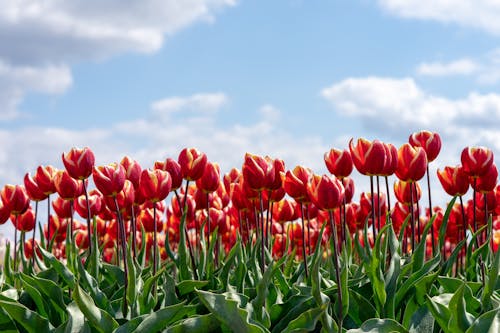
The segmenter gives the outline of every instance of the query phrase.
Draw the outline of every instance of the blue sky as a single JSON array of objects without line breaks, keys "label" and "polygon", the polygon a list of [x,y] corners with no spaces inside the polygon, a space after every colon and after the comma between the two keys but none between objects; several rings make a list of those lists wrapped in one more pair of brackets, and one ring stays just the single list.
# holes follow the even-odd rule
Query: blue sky
[{"label": "blue sky", "polygon": [[195,146],[204,151],[226,171],[233,166],[240,167],[245,151],[283,158],[290,169],[298,163],[324,173],[323,153],[332,147],[345,148],[351,137],[377,138],[400,146],[414,130],[427,129],[439,132],[443,140],[443,152],[432,168],[459,163],[459,153],[464,146],[484,145],[500,152],[500,49],[498,45],[500,34],[500,5],[487,1],[404,0],[270,1],[200,0],[87,1],[77,0],[20,1],[4,0],[0,14],[0,106],[0,183],[21,183],[24,172],[33,172],[40,163],[63,167],[59,156],[73,146],[89,146],[95,151],[98,163],[117,161],[126,154],[138,160],[146,167],[167,157],[176,157],[184,146]]}]

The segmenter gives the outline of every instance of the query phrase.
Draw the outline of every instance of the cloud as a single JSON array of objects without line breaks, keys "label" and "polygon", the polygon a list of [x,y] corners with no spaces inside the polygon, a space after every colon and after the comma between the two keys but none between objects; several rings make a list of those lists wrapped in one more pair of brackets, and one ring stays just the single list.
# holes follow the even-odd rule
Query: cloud
[{"label": "cloud", "polygon": [[61,94],[72,84],[70,65],[82,61],[106,59],[119,54],[134,52],[151,53],[161,49],[165,39],[186,27],[197,22],[213,22],[218,11],[236,4],[236,0],[151,0],[137,1],[127,0],[89,1],[79,0],[71,1],[59,0],[33,1],[3,0],[0,12],[0,104],[2,108],[0,112],[0,121],[10,120],[20,116],[18,107],[27,93],[38,92],[49,94]]},{"label": "cloud", "polygon": [[437,62],[425,63],[421,63],[417,68],[417,72],[419,75],[432,76],[438,76],[461,75],[470,75],[476,73],[481,67],[475,62],[469,59],[459,59],[447,63]]},{"label": "cloud", "polygon": [[495,35],[500,35],[500,22],[498,18],[500,15],[500,2],[488,0],[456,0],[452,1],[446,0],[379,0],[378,3],[382,8],[391,14],[405,18],[432,20],[445,23],[453,23],[469,27],[480,29]]},{"label": "cloud", "polygon": [[499,67],[500,63],[500,49],[498,48],[489,51],[479,56],[462,58],[445,62],[436,61],[432,62],[423,62],[417,66],[416,73],[421,76],[445,77],[452,76],[458,76],[471,77],[478,83],[482,85],[492,85],[498,83],[500,80],[500,71]]},{"label": "cloud", "polygon": [[500,94],[481,94],[473,92],[462,98],[452,99],[432,94],[424,90],[411,78],[398,78],[368,77],[366,78],[348,78],[323,89],[320,94],[330,103],[337,113],[357,119],[361,122],[368,133],[372,133],[375,137],[398,141],[415,131],[426,129],[438,132],[443,138],[446,155],[441,159],[443,163],[450,163],[454,164],[459,162],[459,152],[466,146],[473,146],[482,145],[487,146],[500,153]]},{"label": "cloud", "polygon": [[215,113],[229,101],[227,97],[224,93],[196,94],[188,97],[170,97],[156,101],[151,104],[151,109],[158,115],[167,115],[173,113],[185,112],[194,113],[206,113],[211,114]]},{"label": "cloud", "polygon": [[51,94],[60,94],[67,90],[72,84],[72,77],[69,67],[64,65],[54,66],[53,65],[38,67],[29,66],[25,65],[21,66],[14,66],[0,60],[0,105],[3,105],[0,109],[0,121],[13,119],[19,116],[17,108],[26,93],[31,92],[39,92]]}]

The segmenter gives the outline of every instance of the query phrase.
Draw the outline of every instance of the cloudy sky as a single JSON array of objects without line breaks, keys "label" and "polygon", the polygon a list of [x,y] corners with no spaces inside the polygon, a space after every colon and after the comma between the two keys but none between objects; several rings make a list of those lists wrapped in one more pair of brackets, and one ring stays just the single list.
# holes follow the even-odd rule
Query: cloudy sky
[{"label": "cloudy sky", "polygon": [[[464,146],[485,145],[500,153],[500,2],[488,0],[358,0],[312,1],[290,0],[273,1],[217,0],[90,0],[2,0],[0,15],[0,184],[21,182],[25,173],[34,171],[39,164],[51,164],[62,168],[61,153],[76,145],[92,147],[100,164],[120,160],[126,153],[148,168],[154,161],[176,156],[183,147],[194,146],[207,153],[209,159],[218,162],[224,171],[241,166],[244,153],[249,152],[283,158],[290,169],[299,163],[324,173],[323,154],[332,147],[346,148],[350,137],[377,138],[400,146],[414,130],[427,129],[439,132],[443,140],[443,151],[433,167],[459,163],[459,153]],[[8,225],[3,225],[0,232],[9,234]]]}]

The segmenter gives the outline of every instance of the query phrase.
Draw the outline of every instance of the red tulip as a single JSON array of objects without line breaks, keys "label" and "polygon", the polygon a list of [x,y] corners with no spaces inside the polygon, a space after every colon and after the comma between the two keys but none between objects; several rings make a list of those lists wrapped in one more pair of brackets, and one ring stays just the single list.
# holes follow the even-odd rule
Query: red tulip
[{"label": "red tulip", "polygon": [[274,177],[269,177],[268,179],[268,183],[266,187],[268,190],[275,191],[282,189],[285,172],[285,165],[283,160],[277,158],[273,160],[270,158],[266,156],[267,162],[273,165],[274,173]]},{"label": "red tulip", "polygon": [[98,190],[105,196],[116,196],[123,188],[126,179],[125,174],[125,168],[120,164],[112,163],[107,165],[103,166],[94,167],[93,172],[93,176],[94,182]]},{"label": "red tulip", "polygon": [[66,170],[59,170],[54,177],[54,183],[56,190],[60,197],[64,199],[71,200],[83,194],[83,183],[74,178],[72,178]]},{"label": "red tulip", "polygon": [[47,198],[48,196],[39,186],[29,173],[26,173],[25,177],[24,178],[24,183],[26,191],[30,199],[34,201],[41,201]]},{"label": "red tulip", "polygon": [[355,147],[353,143],[353,139],[350,140],[349,147],[354,165],[359,172],[364,175],[381,175],[386,167],[386,149],[381,141],[375,140],[372,142],[363,138],[359,138]]},{"label": "red tulip", "polygon": [[434,133],[426,130],[421,130],[423,131],[413,133],[409,138],[409,143],[414,147],[422,147],[426,153],[428,162],[434,161],[438,155],[441,149],[441,139],[438,133]]},{"label": "red tulip", "polygon": [[57,216],[62,219],[69,218],[72,216],[73,210],[72,212],[71,200],[66,200],[59,196],[53,201],[52,202],[52,206]]},{"label": "red tulip", "polygon": [[288,221],[292,221],[298,219],[298,212],[296,208],[296,202],[286,199],[276,202],[273,206],[273,219],[278,222],[283,223]]},{"label": "red tulip", "polygon": [[24,213],[28,209],[29,205],[29,198],[26,191],[25,187],[20,185],[16,185],[6,184],[0,192],[0,195],[5,206],[7,206],[11,213],[11,214],[18,215]]},{"label": "red tulip", "polygon": [[388,144],[384,143],[385,155],[385,162],[384,167],[380,175],[383,176],[388,176],[393,174],[396,172],[398,164],[398,150],[393,144],[389,143]]},{"label": "red tulip", "polygon": [[139,181],[142,170],[142,169],[139,163],[128,156],[124,156],[121,161],[120,164],[124,167],[125,171],[125,178],[132,182],[134,189],[138,189],[139,185]]},{"label": "red tulip", "polygon": [[474,178],[481,176],[487,173],[490,167],[493,162],[493,153],[490,149],[483,147],[467,147],[462,150],[461,156],[461,161],[464,171],[470,176]]},{"label": "red tulip", "polygon": [[[36,223],[35,219],[35,215],[33,210],[30,205],[29,208],[23,213],[17,216],[17,217],[13,215],[11,216],[11,220],[17,230],[27,232],[32,231],[34,228]],[[17,225],[16,223],[17,220]]]},{"label": "red tulip", "polygon": [[33,178],[37,184],[40,189],[47,195],[55,193],[56,189],[54,183],[54,177],[58,170],[49,164],[48,166],[39,166]]},{"label": "red tulip", "polygon": [[160,169],[166,171],[170,174],[172,180],[171,191],[174,191],[178,189],[182,184],[183,176],[181,167],[179,163],[173,159],[171,158],[167,158],[165,162],[158,162],[160,161],[155,162],[154,169]]},{"label": "red tulip", "polygon": [[142,171],[140,179],[140,186],[139,188],[142,195],[148,200],[155,202],[161,201],[165,199],[168,195],[171,189],[171,185],[172,181],[169,173],[165,171],[158,169],[152,170],[146,169]]},{"label": "red tulip", "polygon": [[[154,222],[153,217],[154,213],[152,208],[148,208],[146,209],[142,209],[137,217],[137,221],[139,230],[141,229],[141,226],[144,227],[145,232],[152,232],[155,230],[154,227]],[[156,218],[157,230],[161,230],[163,228],[161,219],[162,219],[161,213],[157,212],[156,214]]]},{"label": "red tulip", "polygon": [[274,164],[267,160],[263,157],[256,155],[246,153],[244,163],[242,169],[243,178],[245,179],[245,182],[250,189],[258,191],[261,191],[268,188],[270,184],[274,183],[275,175]]},{"label": "red tulip", "polygon": [[427,166],[427,158],[424,149],[420,147],[412,147],[409,143],[405,143],[399,148],[398,153],[398,164],[396,172],[396,176],[400,179],[406,181],[417,181],[421,179],[425,174]]},{"label": "red tulip", "polygon": [[65,167],[69,174],[72,178],[81,180],[86,179],[91,175],[93,167],[94,167],[95,159],[93,152],[87,147],[82,149],[76,148],[72,148],[67,155],[62,154],[62,160]]},{"label": "red tulip", "polygon": [[132,206],[135,202],[135,191],[133,185],[129,180],[125,180],[122,190],[113,196],[107,196],[103,198],[104,202],[111,211],[115,211],[116,207],[114,199],[115,198],[118,205],[119,209],[122,213],[130,213],[129,211]]},{"label": "red tulip", "polygon": [[205,170],[202,176],[196,182],[197,188],[206,193],[210,193],[215,192],[218,188],[220,184],[220,169],[218,164],[209,162],[206,165]]},{"label": "red tulip", "polygon": [[495,164],[491,164],[490,168],[488,170],[485,174],[478,177],[475,183],[472,183],[473,188],[478,192],[485,193],[490,192],[494,190],[497,183],[498,176],[498,172],[497,168]]},{"label": "red tulip", "polygon": [[333,148],[327,153],[325,153],[324,158],[325,163],[329,172],[336,176],[339,180],[349,176],[353,169],[353,163],[350,152],[347,150],[341,150]]},{"label": "red tulip", "polygon": [[194,148],[184,148],[180,153],[178,158],[178,162],[181,167],[183,178],[189,181],[196,180],[201,177],[204,171],[207,161],[207,157],[205,154]]},{"label": "red tulip", "polygon": [[312,202],[320,209],[325,210],[332,210],[340,206],[344,198],[345,191],[343,186],[341,182],[334,176],[329,176],[325,175],[321,176],[317,175],[313,175],[310,180],[307,186],[307,190]]},{"label": "red tulip", "polygon": [[468,191],[469,185],[469,179],[462,166],[458,166],[452,167],[447,165],[442,171],[438,169],[437,174],[439,180],[444,189],[449,195],[454,196],[462,196]]},{"label": "red tulip", "polygon": [[11,212],[10,208],[4,204],[2,200],[0,200],[0,225],[3,224],[9,219]]},{"label": "red tulip", "polygon": [[241,172],[236,168],[232,168],[230,171],[223,176],[223,182],[226,192],[231,193],[231,186],[229,186],[233,183],[237,183],[242,176]]},{"label": "red tulip", "polygon": [[345,199],[346,203],[350,203],[351,202],[355,192],[355,186],[354,181],[353,179],[349,177],[344,177],[346,178],[342,179],[342,184],[344,185],[345,191]]},{"label": "red tulip", "polygon": [[[402,203],[409,204],[411,203],[411,192],[410,188],[413,188],[413,201],[414,203],[420,200],[422,194],[420,185],[417,183],[413,183],[399,180],[394,183],[394,193],[398,201]],[[415,187],[412,185],[415,184]]]},{"label": "red tulip", "polygon": [[[101,212],[102,204],[102,194],[96,190],[92,190],[88,195],[88,204],[90,211],[90,217],[92,218],[97,215]],[[74,207],[77,213],[83,218],[87,218],[87,201],[84,195],[80,195],[74,202]]]},{"label": "red tulip", "polygon": [[309,180],[312,176],[312,172],[310,169],[300,166],[296,166],[292,171],[288,170],[285,177],[284,188],[287,194],[297,201],[299,203],[307,203],[311,202],[311,201],[307,187]]},{"label": "red tulip", "polygon": [[241,181],[233,183],[230,184],[230,191],[231,199],[232,203],[237,209],[242,211],[250,209],[251,205],[250,200],[246,197],[244,189],[242,178]]}]

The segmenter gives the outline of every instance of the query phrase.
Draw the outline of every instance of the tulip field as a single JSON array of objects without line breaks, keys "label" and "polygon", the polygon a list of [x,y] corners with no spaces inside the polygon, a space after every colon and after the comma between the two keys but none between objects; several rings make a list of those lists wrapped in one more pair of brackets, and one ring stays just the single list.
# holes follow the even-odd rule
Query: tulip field
[{"label": "tulip field", "polygon": [[[62,154],[63,169],[43,165],[27,172],[21,184],[0,186],[0,232],[6,222],[15,226],[15,238],[6,245],[4,257],[0,259],[0,332],[351,332],[468,332],[500,333],[500,185],[492,151],[485,147],[465,147],[458,159],[462,163],[429,172],[429,165],[438,159],[442,141],[437,133],[422,131],[410,134],[408,142],[399,147],[378,140],[352,139],[344,150],[333,148],[323,155],[328,174],[318,175],[306,166],[286,166],[282,159],[246,153],[239,165],[222,175],[218,164],[208,160],[207,155],[194,148],[185,148],[176,156],[144,167],[128,155],[115,164],[97,165],[91,148],[74,148]],[[356,172],[369,181],[370,188],[358,193],[351,174]],[[432,205],[437,192],[449,194],[449,203],[444,206]]]}]

